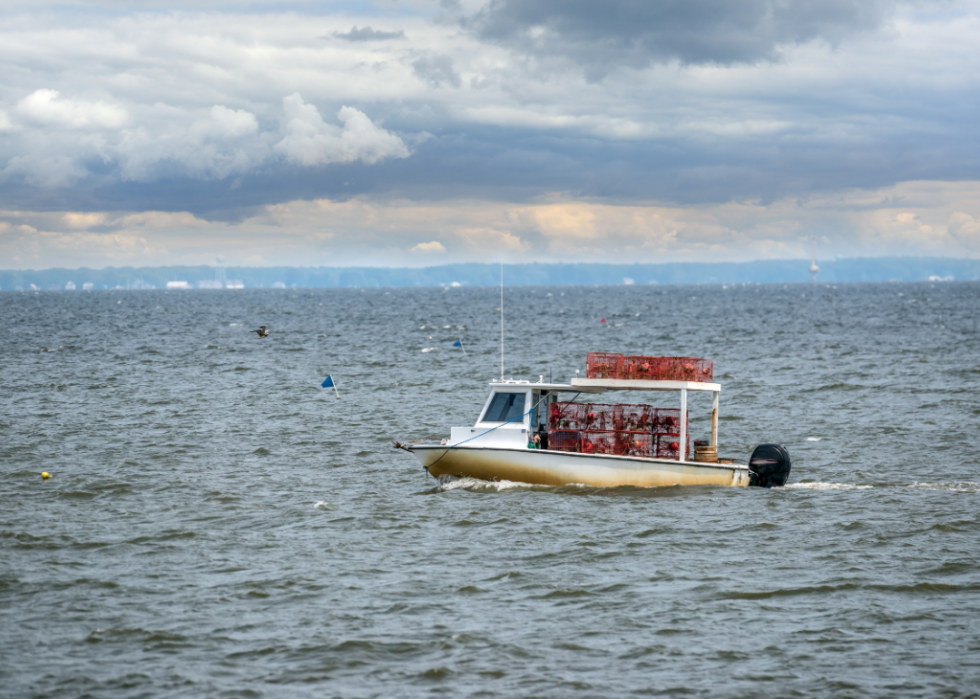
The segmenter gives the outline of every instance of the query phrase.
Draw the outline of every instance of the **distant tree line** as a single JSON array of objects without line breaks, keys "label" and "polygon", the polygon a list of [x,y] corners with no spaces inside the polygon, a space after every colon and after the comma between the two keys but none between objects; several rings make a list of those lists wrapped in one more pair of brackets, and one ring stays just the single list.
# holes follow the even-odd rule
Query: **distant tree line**
[{"label": "distant tree line", "polygon": [[[768,260],[737,263],[672,263],[654,264],[530,263],[504,266],[504,280],[507,285],[559,285],[797,283],[810,281],[809,260]],[[225,267],[225,277],[230,281],[239,281],[247,288],[299,287],[420,287],[446,285],[492,286],[500,283],[500,269],[498,264],[466,263],[420,268],[332,267]],[[170,266],[166,267],[122,267],[0,271],[0,289],[65,289],[69,282],[77,291],[84,288],[101,289],[166,288],[168,282],[186,282],[193,288],[216,286],[216,268],[209,266]],[[818,262],[821,268],[817,278],[822,283],[855,282],[952,280],[965,281],[980,279],[980,260],[943,258],[890,257],[886,258],[852,258]]]}]

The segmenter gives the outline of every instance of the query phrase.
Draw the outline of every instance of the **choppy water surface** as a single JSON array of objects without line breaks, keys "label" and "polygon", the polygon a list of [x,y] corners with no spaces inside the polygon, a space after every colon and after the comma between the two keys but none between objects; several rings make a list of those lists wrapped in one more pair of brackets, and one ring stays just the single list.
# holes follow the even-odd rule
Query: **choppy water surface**
[{"label": "choppy water surface", "polygon": [[[0,417],[0,695],[15,697],[409,697],[701,695],[727,697],[846,696],[976,696],[980,680],[980,504],[978,284],[959,283],[820,286],[515,288],[507,290],[507,375],[570,377],[590,350],[710,356],[722,385],[721,454],[746,459],[754,443],[776,440],[788,446],[795,464],[788,487],[774,490],[707,488],[630,489],[548,488],[466,481],[440,485],[391,443],[471,423],[499,366],[498,289],[0,293],[3,383]],[[693,401],[694,435],[707,428],[708,400]],[[318,386],[328,372],[338,379],[342,401]],[[248,332],[262,323],[273,329],[267,340]],[[460,337],[470,356],[450,347]]]}]

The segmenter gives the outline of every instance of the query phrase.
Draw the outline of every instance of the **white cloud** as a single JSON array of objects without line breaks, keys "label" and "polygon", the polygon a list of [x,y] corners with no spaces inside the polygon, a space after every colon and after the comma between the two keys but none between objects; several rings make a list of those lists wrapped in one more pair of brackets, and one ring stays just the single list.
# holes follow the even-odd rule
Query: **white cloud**
[{"label": "white cloud", "polygon": [[411,153],[399,137],[377,126],[361,111],[344,105],[336,115],[344,124],[343,128],[324,122],[315,106],[305,103],[298,92],[283,99],[284,118],[281,130],[284,138],[275,145],[275,150],[283,155],[291,162],[307,166],[360,161],[372,164],[386,158],[407,158]]},{"label": "white cloud", "polygon": [[426,56],[413,62],[412,66],[417,77],[426,82],[432,87],[437,88],[444,84],[458,89],[461,85],[461,79],[454,69],[452,58],[446,55]]},{"label": "white cloud", "polygon": [[[254,9],[230,3],[160,5],[151,13],[113,3],[109,14],[72,0],[72,12],[19,10],[18,21],[0,26],[0,180],[25,186],[0,188],[0,205],[22,207],[21,191],[41,209],[105,210],[102,224],[79,216],[49,223],[44,230],[134,230],[178,260],[196,254],[209,240],[239,251],[252,244],[234,238],[256,236],[254,255],[276,262],[301,262],[330,250],[348,263],[396,263],[420,241],[440,242],[447,260],[483,259],[487,250],[507,250],[523,259],[737,259],[802,255],[801,238],[821,235],[821,249],[843,254],[978,254],[976,183],[951,181],[972,169],[977,149],[970,125],[980,80],[977,70],[980,5],[973,1],[899,7],[892,30],[850,35],[833,49],[822,42],[787,43],[776,61],[738,64],[611,64],[603,80],[592,80],[555,62],[543,73],[509,47],[484,43],[452,20],[459,12],[409,0],[410,11],[390,11],[390,5]],[[122,224],[120,211],[143,207],[198,211],[197,224]],[[355,171],[350,177],[318,177],[296,167]],[[530,40],[550,40],[553,25],[528,25]],[[207,221],[209,205],[240,222],[226,225]],[[465,1],[465,14],[474,14],[483,0]],[[276,204],[254,215],[257,201]],[[350,162],[376,166],[344,169]]]},{"label": "white cloud", "polygon": [[84,177],[87,173],[85,169],[68,156],[16,156],[10,159],[0,174],[0,181],[13,179],[19,177],[30,184],[45,188],[61,188],[71,186]]},{"label": "white cloud", "polygon": [[240,222],[213,221],[187,212],[52,212],[0,211],[0,259],[14,260],[18,266],[72,266],[97,264],[100,254],[115,264],[210,264],[220,250],[232,265],[255,259],[271,265],[418,265],[475,260],[622,262],[712,261],[786,258],[809,259],[809,236],[817,237],[817,256],[928,255],[980,255],[980,218],[966,212],[980,211],[980,182],[910,182],[874,190],[849,190],[807,199],[787,198],[774,201],[681,206],[648,201],[614,205],[559,196],[534,204],[473,200],[452,200],[436,202],[385,201],[364,197],[338,201],[293,201],[266,207]]},{"label": "white cloud", "polygon": [[74,230],[84,230],[103,225],[109,217],[104,213],[66,212],[61,216],[67,228]]},{"label": "white cloud", "polygon": [[163,175],[179,175],[201,180],[217,180],[253,173],[280,157],[294,164],[311,166],[359,161],[374,165],[383,159],[408,157],[411,153],[399,137],[377,126],[361,111],[348,107],[341,109],[338,115],[344,124],[343,128],[325,123],[314,106],[305,104],[299,94],[283,99],[282,131],[262,131],[257,116],[247,110],[215,105],[206,110],[188,110],[164,104],[140,109],[134,126],[120,131],[116,140],[99,142],[98,155],[104,160],[119,163],[119,177],[126,181],[151,181]]},{"label": "white cloud", "polygon": [[134,129],[123,131],[120,141],[113,150],[121,165],[121,176],[127,180],[148,180],[155,176],[157,167],[168,162],[180,164],[187,176],[198,179],[221,179],[251,171],[267,161],[271,153],[268,141],[259,131],[258,121],[255,115],[245,110],[234,110],[222,105],[215,105],[204,115],[195,115],[162,104],[145,113],[143,124]]},{"label": "white cloud", "polygon": [[532,251],[532,246],[511,231],[482,227],[459,227],[453,232],[472,250],[486,254],[496,255],[510,253],[524,253]]},{"label": "white cloud", "polygon": [[600,231],[596,226],[596,207],[581,203],[569,202],[567,203],[532,207],[516,212],[518,219],[523,219],[531,226],[535,228],[548,238],[567,241],[577,239],[594,239],[600,236]]},{"label": "white cloud", "polygon": [[446,248],[438,241],[431,241],[429,242],[420,243],[411,248],[411,252],[427,254],[442,254],[447,252]]},{"label": "white cloud", "polygon": [[255,115],[244,110],[234,110],[221,105],[216,105],[211,108],[208,119],[196,121],[189,130],[189,136],[199,142],[208,139],[232,139],[253,136],[258,133],[259,127]]},{"label": "white cloud", "polygon": [[112,220],[112,225],[122,228],[141,228],[165,230],[190,229],[198,229],[207,228],[211,225],[208,221],[199,218],[188,212],[173,212],[148,211],[117,217]]},{"label": "white cloud", "polygon": [[60,98],[60,94],[57,90],[47,89],[39,89],[20,101],[16,107],[17,112],[29,120],[42,124],[73,129],[118,129],[128,121],[127,111],[118,106],[101,101],[93,102]]},{"label": "white cloud", "polygon": [[980,251],[980,217],[975,217],[960,211],[953,213],[949,220],[948,225],[949,232],[968,249]]}]

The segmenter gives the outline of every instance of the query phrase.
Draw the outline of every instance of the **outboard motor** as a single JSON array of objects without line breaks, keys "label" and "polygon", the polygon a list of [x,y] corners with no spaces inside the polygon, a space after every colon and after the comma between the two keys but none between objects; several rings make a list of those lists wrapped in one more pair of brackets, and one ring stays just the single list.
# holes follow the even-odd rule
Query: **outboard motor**
[{"label": "outboard motor", "polygon": [[791,468],[790,455],[784,446],[776,444],[761,444],[756,447],[752,454],[749,462],[750,480],[749,486],[769,488],[783,486],[788,479]]}]

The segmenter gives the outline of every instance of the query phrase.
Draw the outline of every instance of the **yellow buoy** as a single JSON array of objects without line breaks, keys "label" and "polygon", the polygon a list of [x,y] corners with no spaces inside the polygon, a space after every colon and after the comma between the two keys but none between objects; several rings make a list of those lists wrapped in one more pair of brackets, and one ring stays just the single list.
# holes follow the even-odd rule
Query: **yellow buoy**
[{"label": "yellow buoy", "polygon": [[46,480],[50,478],[50,474],[47,472],[42,472],[41,477]]}]

